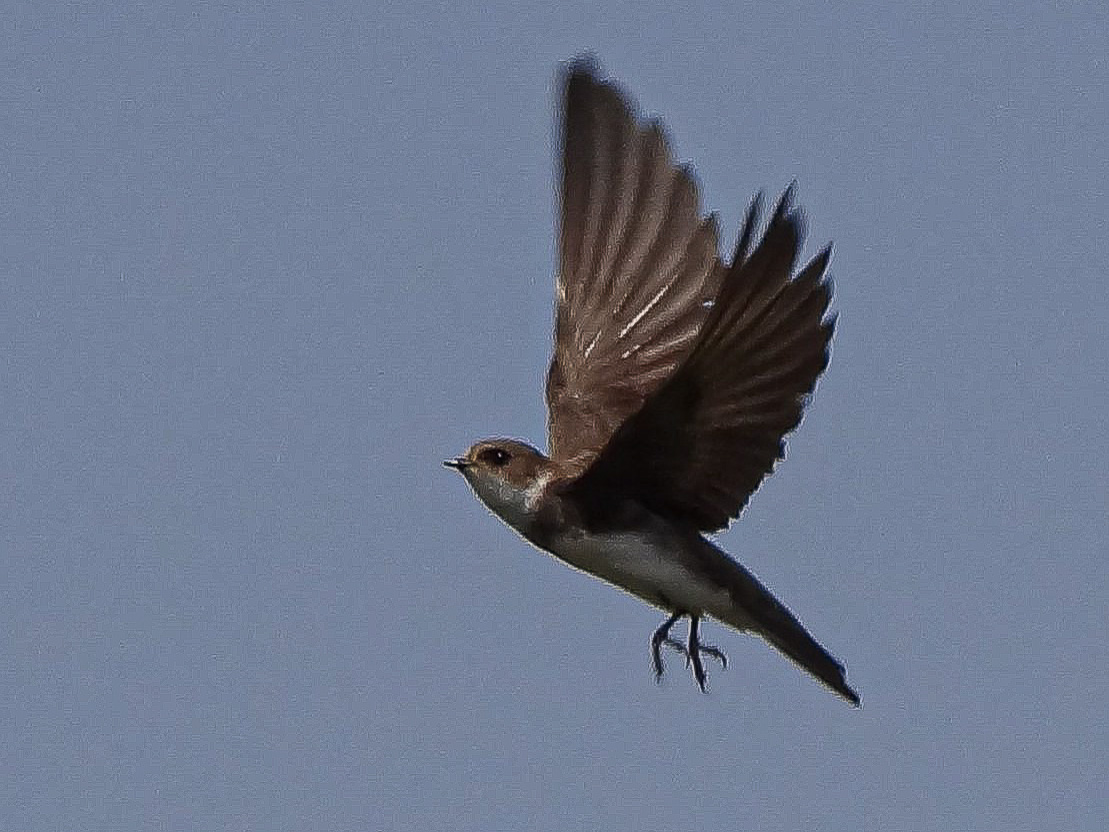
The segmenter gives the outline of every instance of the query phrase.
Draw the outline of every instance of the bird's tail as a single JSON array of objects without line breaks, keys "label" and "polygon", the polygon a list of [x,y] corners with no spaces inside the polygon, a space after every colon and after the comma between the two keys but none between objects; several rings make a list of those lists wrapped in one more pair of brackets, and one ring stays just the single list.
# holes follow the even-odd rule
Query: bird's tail
[{"label": "bird's tail", "polygon": [[761,633],[765,639],[807,671],[856,707],[862,704],[859,695],[846,683],[845,667],[826,651],[804,628],[793,616],[789,614],[791,626],[765,630]]},{"label": "bird's tail", "polygon": [[711,611],[712,616],[740,630],[756,632],[805,670],[856,707],[861,701],[857,693],[847,684],[845,668],[814,639],[795,616],[749,571],[725,553],[705,541],[717,554],[727,559],[729,576],[727,583],[733,602],[732,610]]}]

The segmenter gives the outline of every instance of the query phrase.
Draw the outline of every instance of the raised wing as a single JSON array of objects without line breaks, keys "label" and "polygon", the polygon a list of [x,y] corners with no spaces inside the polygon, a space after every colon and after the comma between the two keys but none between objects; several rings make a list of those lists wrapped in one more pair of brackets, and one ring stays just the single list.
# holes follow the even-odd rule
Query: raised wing
[{"label": "raised wing", "polygon": [[591,494],[629,495],[656,512],[706,532],[721,528],[740,513],[749,498],[784,453],[784,435],[798,425],[804,404],[827,363],[834,319],[826,318],[832,288],[823,278],[831,253],[827,247],[791,280],[803,233],[800,216],[789,208],[790,192],[786,191],[758,248],[748,256],[748,248],[757,219],[757,200],[748,216],[735,256],[697,342],[680,367],[615,433],[591,466],[570,487],[586,506],[606,503],[589,499]]},{"label": "raised wing", "polygon": [[561,227],[554,352],[548,375],[549,453],[554,459],[587,459],[602,448],[616,429],[664,382],[690,350],[722,278],[715,219],[700,217],[696,185],[688,169],[674,165],[664,133],[658,123],[639,124],[628,100],[612,85],[598,80],[591,65],[574,64],[566,77],[561,205]]}]

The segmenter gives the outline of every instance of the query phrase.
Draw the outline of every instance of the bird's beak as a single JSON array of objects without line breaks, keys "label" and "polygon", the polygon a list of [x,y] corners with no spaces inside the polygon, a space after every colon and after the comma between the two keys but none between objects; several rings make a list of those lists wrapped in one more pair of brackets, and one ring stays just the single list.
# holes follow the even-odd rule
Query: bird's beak
[{"label": "bird's beak", "polygon": [[470,462],[464,458],[459,457],[454,459],[444,460],[443,465],[447,467],[462,471],[470,465]]}]

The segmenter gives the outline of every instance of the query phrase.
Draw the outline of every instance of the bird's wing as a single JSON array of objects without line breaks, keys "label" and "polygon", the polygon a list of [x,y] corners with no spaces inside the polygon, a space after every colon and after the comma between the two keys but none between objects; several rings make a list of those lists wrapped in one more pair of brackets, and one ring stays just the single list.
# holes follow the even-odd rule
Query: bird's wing
[{"label": "bird's wing", "polygon": [[629,495],[656,512],[706,532],[721,528],[740,513],[749,498],[784,453],[784,435],[798,425],[804,404],[828,361],[834,319],[826,317],[832,287],[824,278],[831,251],[827,247],[793,278],[803,232],[799,215],[790,208],[791,191],[786,191],[758,247],[747,254],[757,220],[757,199],[748,215],[734,259],[693,348],[670,378],[621,424],[596,459],[568,488],[587,504],[605,504],[590,495]]},{"label": "bird's wing", "polygon": [[701,217],[696,186],[689,170],[673,163],[664,131],[658,123],[640,124],[628,99],[612,84],[599,81],[589,63],[576,63],[565,77],[560,249],[554,347],[546,388],[549,416],[549,449],[552,459],[587,461],[601,449],[617,428],[665,381],[691,349],[724,272],[719,257],[715,217]]}]

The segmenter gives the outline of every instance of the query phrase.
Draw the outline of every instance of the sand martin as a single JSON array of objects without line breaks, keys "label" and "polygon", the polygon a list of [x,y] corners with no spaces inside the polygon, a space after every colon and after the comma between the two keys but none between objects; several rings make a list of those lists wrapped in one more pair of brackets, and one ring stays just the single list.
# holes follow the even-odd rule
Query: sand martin
[{"label": "sand martin", "polygon": [[[704,536],[728,526],[784,454],[784,435],[796,427],[817,379],[827,365],[834,320],[828,313],[832,289],[825,278],[830,246],[797,271],[803,231],[801,217],[792,206],[792,185],[784,194],[757,241],[761,198],[751,203],[730,263],[719,258],[716,216],[701,217],[696,183],[689,169],[674,163],[664,131],[657,121],[641,121],[627,96],[587,62],[577,62],[564,71],[560,242],[553,355],[546,383],[549,456],[516,439],[487,439],[443,464],[460,471],[483,504],[538,548],[665,611],[668,617],[649,640],[653,668],[661,679],[663,645],[683,653],[702,691],[706,680],[703,656],[726,662],[723,652],[700,641],[698,629],[703,616],[761,637],[856,706],[860,698],[846,682],[844,667],[815,641],[796,617],[750,572]],[[690,619],[685,644],[671,637],[671,627],[683,617]]]}]

